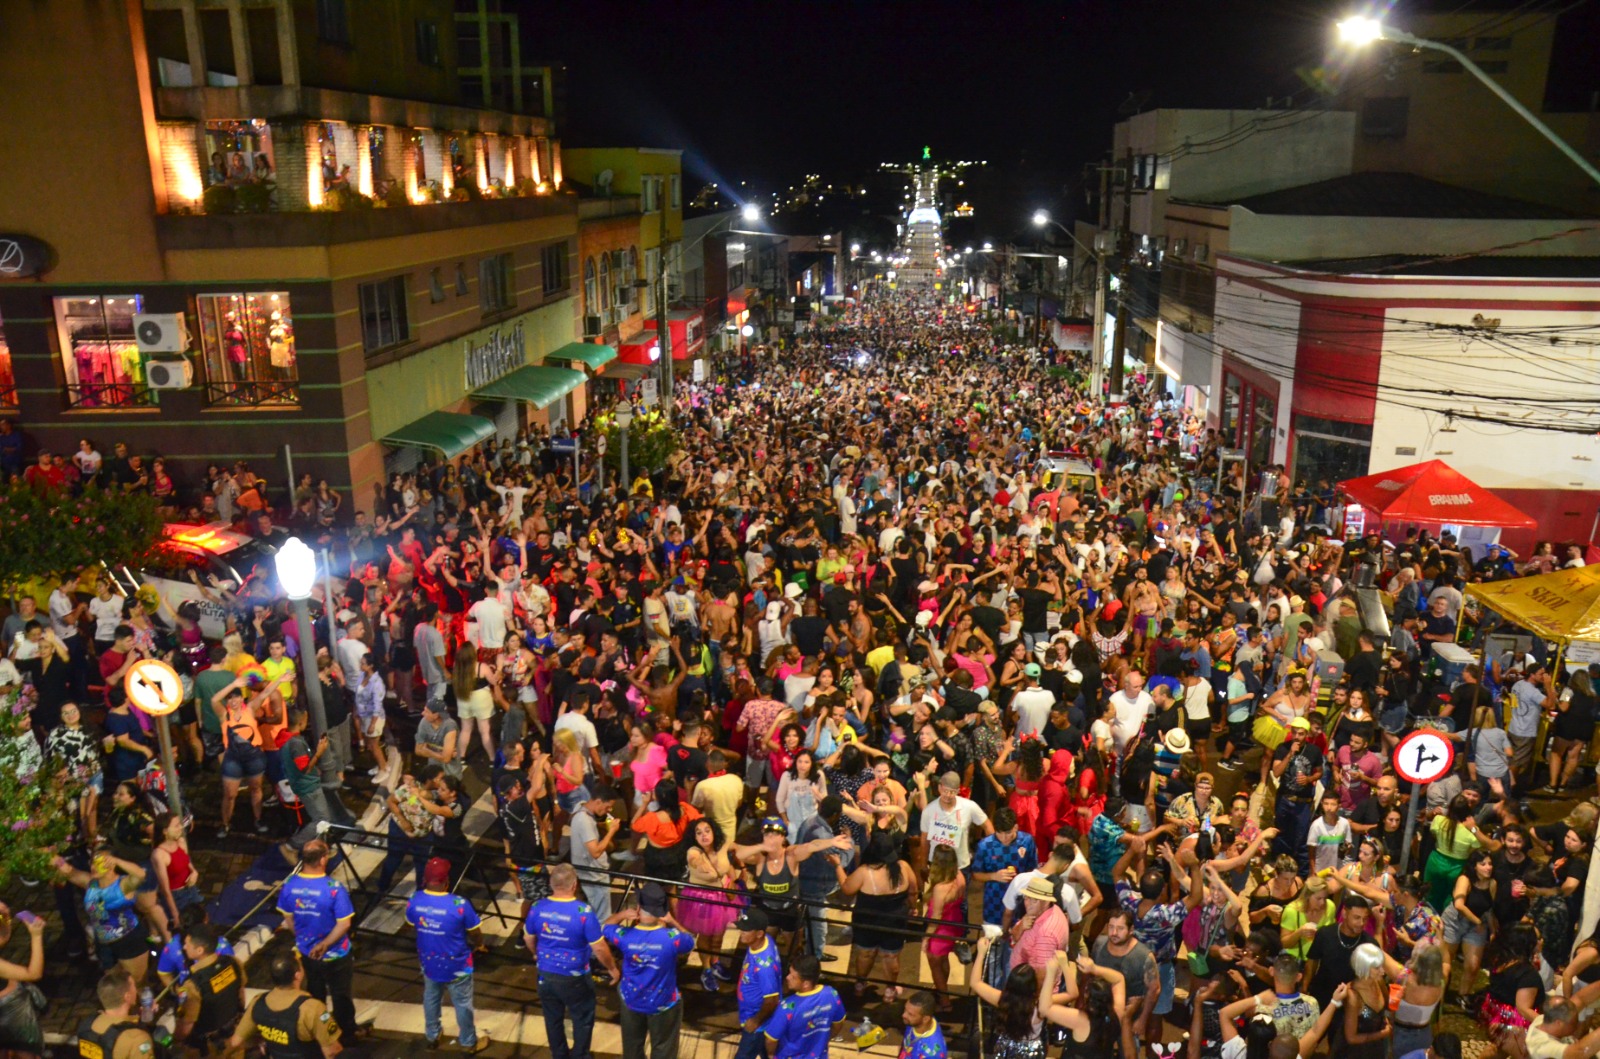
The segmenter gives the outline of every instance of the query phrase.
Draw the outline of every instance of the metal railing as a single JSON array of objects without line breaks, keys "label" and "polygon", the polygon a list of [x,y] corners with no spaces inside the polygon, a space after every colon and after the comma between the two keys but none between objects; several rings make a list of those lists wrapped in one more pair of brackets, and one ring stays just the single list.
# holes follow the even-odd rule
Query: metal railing
[{"label": "metal railing", "polygon": [[90,409],[144,407],[153,407],[157,404],[156,393],[143,383],[121,382],[111,383],[70,384],[67,388],[67,409]]},{"label": "metal railing", "polygon": [[298,380],[252,380],[248,381],[212,381],[204,384],[204,391],[207,404],[213,406],[244,407],[257,407],[271,405],[299,405]]}]

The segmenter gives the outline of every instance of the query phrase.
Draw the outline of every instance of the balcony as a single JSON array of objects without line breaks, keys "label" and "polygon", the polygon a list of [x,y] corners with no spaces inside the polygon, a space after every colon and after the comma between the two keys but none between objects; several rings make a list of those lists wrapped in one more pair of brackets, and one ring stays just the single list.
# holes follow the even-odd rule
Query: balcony
[{"label": "balcony", "polygon": [[252,408],[279,406],[295,406],[299,405],[298,384],[293,381],[233,381],[229,382],[208,382],[203,385],[207,405],[211,407]]},{"label": "balcony", "polygon": [[142,383],[128,382],[106,382],[102,383],[72,384],[67,386],[66,408],[73,410],[92,410],[121,409],[157,406],[156,392]]}]

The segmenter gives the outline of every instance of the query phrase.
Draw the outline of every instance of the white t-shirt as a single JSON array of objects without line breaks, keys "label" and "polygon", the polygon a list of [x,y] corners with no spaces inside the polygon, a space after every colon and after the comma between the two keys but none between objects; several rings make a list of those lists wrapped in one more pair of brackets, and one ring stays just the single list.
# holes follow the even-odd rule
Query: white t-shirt
[{"label": "white t-shirt", "polygon": [[468,616],[478,623],[477,646],[497,651],[504,646],[507,627],[507,618],[506,609],[497,596],[488,596],[473,605],[468,612]]},{"label": "white t-shirt", "polygon": [[591,720],[584,714],[570,710],[558,717],[554,725],[554,732],[571,731],[578,744],[581,753],[587,754],[589,750],[598,747],[597,731]]},{"label": "white t-shirt", "polygon": [[67,622],[76,605],[73,599],[59,587],[53,591],[48,599],[48,609],[52,627],[58,637],[65,641],[79,635],[76,622]]},{"label": "white t-shirt", "polygon": [[1116,748],[1119,753],[1123,750],[1126,744],[1143,726],[1153,707],[1153,700],[1147,691],[1142,690],[1130,700],[1125,691],[1119,690],[1110,697],[1116,713],[1116,720],[1113,726],[1113,737]]},{"label": "white t-shirt", "polygon": [[1057,701],[1054,693],[1046,689],[1036,687],[1017,692],[1012,699],[1011,706],[1017,717],[1016,735],[1020,738],[1025,735],[1038,733],[1048,721],[1049,713]]},{"label": "white t-shirt", "polygon": [[115,595],[104,601],[97,595],[89,601],[88,609],[96,624],[94,638],[98,641],[106,642],[114,639],[116,627],[123,621],[123,600]]},{"label": "white t-shirt", "polygon": [[1307,845],[1311,847],[1312,871],[1336,869],[1340,862],[1340,846],[1351,839],[1351,827],[1348,819],[1340,817],[1334,825],[1328,825],[1323,817],[1319,816],[1311,822],[1307,837]]},{"label": "white t-shirt", "polygon": [[989,820],[986,814],[973,800],[958,797],[954,809],[948,811],[937,801],[932,802],[924,809],[921,820],[922,830],[931,849],[940,846],[949,846],[955,849],[959,869],[964,871],[971,861],[971,850],[967,835],[974,824],[980,826]]}]

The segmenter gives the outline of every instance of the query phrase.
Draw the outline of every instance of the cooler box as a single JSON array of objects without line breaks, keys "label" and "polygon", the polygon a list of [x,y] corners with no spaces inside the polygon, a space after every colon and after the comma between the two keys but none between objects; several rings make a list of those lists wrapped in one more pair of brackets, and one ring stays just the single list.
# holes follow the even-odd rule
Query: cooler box
[{"label": "cooler box", "polygon": [[1320,687],[1329,691],[1341,680],[1345,665],[1345,661],[1337,652],[1330,649],[1324,649],[1318,653],[1312,665],[1313,674],[1320,679]]},{"label": "cooler box", "polygon": [[1466,666],[1476,662],[1476,657],[1469,651],[1458,644],[1451,642],[1434,642],[1433,651],[1443,684],[1451,688],[1460,681],[1462,672]]}]

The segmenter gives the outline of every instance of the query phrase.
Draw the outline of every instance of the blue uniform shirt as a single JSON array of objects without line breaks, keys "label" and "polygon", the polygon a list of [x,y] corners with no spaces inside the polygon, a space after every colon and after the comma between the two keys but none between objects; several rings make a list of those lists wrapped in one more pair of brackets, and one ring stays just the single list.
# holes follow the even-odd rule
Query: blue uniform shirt
[{"label": "blue uniform shirt", "polygon": [[[280,913],[292,915],[297,950],[305,956],[343,920],[353,919],[354,911],[348,892],[343,885],[322,875],[292,874],[286,881],[280,891],[277,908]],[[331,946],[323,958],[328,961],[345,956],[351,951],[351,940],[348,933],[335,945]]]},{"label": "blue uniform shirt", "polygon": [[603,928],[603,937],[621,952],[621,980],[619,990],[623,1002],[628,1009],[636,1013],[649,1015],[665,1011],[679,1002],[677,983],[678,960],[695,949],[694,937],[675,928],[658,924],[649,926],[629,926],[611,925]]},{"label": "blue uniform shirt", "polygon": [[549,897],[537,902],[531,909],[525,924],[526,934],[536,940],[538,973],[569,977],[586,974],[589,970],[592,944],[602,938],[600,923],[589,905],[573,897]]},{"label": "blue uniform shirt", "polygon": [[817,986],[809,992],[793,994],[783,999],[763,1030],[766,1037],[776,1042],[775,1059],[827,1059],[833,1024],[845,1018],[845,1009],[835,990],[828,986]]},{"label": "blue uniform shirt", "polygon": [[[183,936],[175,933],[162,949],[158,957],[157,973],[174,975],[178,984],[186,982],[190,973],[187,961],[182,952]],[[226,938],[219,938],[216,950],[217,955],[230,956],[235,955],[232,947]]]},{"label": "blue uniform shirt", "polygon": [[743,960],[736,988],[739,1020],[743,1023],[756,1016],[767,998],[781,994],[783,973],[779,953],[771,938],[766,938],[760,949],[754,948],[748,949]]},{"label": "blue uniform shirt", "polygon": [[467,931],[479,926],[480,918],[470,903],[457,895],[424,890],[413,895],[408,904],[406,919],[415,929],[418,953],[422,970],[427,978],[436,983],[448,983],[473,971],[472,942]]},{"label": "blue uniform shirt", "polygon": [[911,1032],[905,1034],[898,1059],[948,1059],[948,1050],[940,1026],[935,1022],[930,1030],[924,1036]]}]

